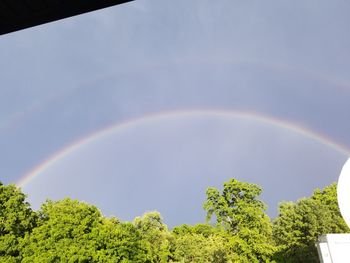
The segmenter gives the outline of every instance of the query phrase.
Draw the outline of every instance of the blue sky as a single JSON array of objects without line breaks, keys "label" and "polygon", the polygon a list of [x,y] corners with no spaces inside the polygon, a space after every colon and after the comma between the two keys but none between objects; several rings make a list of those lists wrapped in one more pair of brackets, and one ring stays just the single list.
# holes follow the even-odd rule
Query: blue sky
[{"label": "blue sky", "polygon": [[[348,32],[350,4],[344,1],[297,2],[283,1],[259,1],[155,0],[138,0],[133,2],[2,36],[0,40],[0,180],[6,183],[16,182],[51,156],[82,138],[113,125],[152,114],[200,109],[254,112],[307,128],[317,134],[323,134],[335,142],[349,148],[350,76],[350,38]],[[255,121],[219,117],[165,118],[157,122],[142,122],[123,131],[98,139],[90,145],[73,152],[39,175],[24,188],[36,208],[46,198],[61,198],[67,195],[95,203],[107,214],[113,214],[129,220],[147,210],[159,209],[170,225],[203,221],[202,203],[206,186],[219,186],[231,176],[264,185],[264,199],[269,205],[269,213],[274,216],[278,200],[292,200],[310,194],[315,187],[323,187],[336,179],[347,156],[336,149],[291,131]]]}]

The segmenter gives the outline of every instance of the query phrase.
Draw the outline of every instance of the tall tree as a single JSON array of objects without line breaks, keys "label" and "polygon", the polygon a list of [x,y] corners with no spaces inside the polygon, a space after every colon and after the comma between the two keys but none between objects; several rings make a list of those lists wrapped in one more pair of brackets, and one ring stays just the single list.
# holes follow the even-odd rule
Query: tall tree
[{"label": "tall tree", "polygon": [[239,252],[251,255],[250,262],[270,262],[271,255],[276,251],[271,241],[272,233],[271,223],[269,217],[265,214],[266,206],[259,198],[262,190],[258,185],[239,181],[235,179],[232,179],[225,183],[222,192],[215,188],[209,187],[206,192],[207,198],[203,206],[207,213],[207,220],[209,223],[215,214],[216,224],[222,227],[232,235],[238,237],[249,245],[248,246],[242,245],[243,250]]},{"label": "tall tree", "polygon": [[32,211],[29,203],[25,201],[26,197],[21,191],[21,190],[14,185],[3,185],[0,181],[0,262],[20,262],[21,259],[20,254],[20,240],[35,227],[37,218],[35,212]]}]

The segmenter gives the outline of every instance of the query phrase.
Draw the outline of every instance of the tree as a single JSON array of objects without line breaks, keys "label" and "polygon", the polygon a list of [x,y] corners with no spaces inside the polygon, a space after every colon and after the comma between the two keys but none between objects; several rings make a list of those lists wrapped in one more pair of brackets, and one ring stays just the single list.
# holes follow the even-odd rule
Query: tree
[{"label": "tree", "polygon": [[216,225],[225,229],[226,231],[240,240],[246,242],[246,244],[242,243],[240,247],[245,249],[237,252],[239,255],[244,254],[250,257],[250,262],[270,262],[270,259],[274,253],[275,249],[271,241],[272,233],[271,223],[269,217],[265,214],[266,205],[258,198],[262,191],[258,185],[239,181],[234,178],[224,183],[222,194],[218,189],[210,187],[206,191],[207,199],[203,206],[207,213],[207,221],[210,222],[214,214],[216,219]]},{"label": "tree", "polygon": [[20,240],[36,226],[37,217],[30,207],[29,203],[25,201],[26,197],[21,191],[21,190],[14,185],[5,186],[0,181],[0,262],[20,262],[21,258],[20,253]]},{"label": "tree", "polygon": [[227,245],[230,238],[225,231],[212,226],[208,224],[199,224],[192,226],[184,224],[176,227],[172,230],[173,236],[171,247],[172,253],[172,260],[176,262],[201,262],[206,263],[213,262],[217,263],[236,262],[231,260],[237,255],[234,255]]},{"label": "tree", "polygon": [[141,217],[136,217],[134,220],[134,224],[136,228],[141,234],[144,240],[148,242],[150,249],[151,254],[152,262],[168,262],[168,258],[170,254],[170,234],[167,227],[163,222],[162,218],[159,212],[155,211],[146,213]]},{"label": "tree", "polygon": [[126,262],[147,262],[148,251],[144,249],[140,233],[135,228],[131,223],[121,223],[116,219],[110,219],[104,218],[96,207],[83,202],[72,200],[67,198],[58,202],[48,201],[44,204],[39,212],[38,226],[33,229],[32,233],[26,235],[23,241],[22,248],[23,263],[30,262]]},{"label": "tree", "polygon": [[252,250],[249,244],[237,235],[233,235],[225,230],[221,227],[217,227],[207,224],[198,224],[191,226],[185,224],[174,228],[172,232],[173,236],[171,247],[172,255],[172,262],[192,262],[215,263],[233,263],[238,262],[243,263],[260,262],[252,252]]},{"label": "tree", "polygon": [[119,222],[113,218],[109,219],[105,218],[101,226],[94,231],[92,237],[94,244],[95,255],[92,261],[88,262],[104,262],[113,263],[117,262],[128,263],[150,263],[152,258],[148,243],[143,240],[142,236],[132,223],[128,222]]},{"label": "tree", "polygon": [[311,197],[301,199],[296,202],[284,202],[279,205],[279,214],[273,223],[273,233],[275,241],[279,247],[279,251],[276,256],[279,262],[294,263],[303,262],[319,262],[315,244],[319,235],[330,233],[345,233],[350,231],[346,225],[340,213],[337,203],[336,184],[334,183],[322,190],[316,189]]}]

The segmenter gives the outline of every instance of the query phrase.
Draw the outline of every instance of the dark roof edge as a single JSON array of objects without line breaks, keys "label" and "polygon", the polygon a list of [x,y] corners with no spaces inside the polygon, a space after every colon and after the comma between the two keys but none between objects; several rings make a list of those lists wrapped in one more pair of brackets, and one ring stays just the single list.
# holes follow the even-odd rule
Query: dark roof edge
[{"label": "dark roof edge", "polygon": [[90,12],[109,7],[133,1],[135,0],[95,0],[91,1],[85,0],[69,0],[67,1],[60,1],[63,3],[57,8],[51,9],[47,9],[43,12],[38,13],[32,12],[28,12],[28,15],[17,17],[13,20],[0,21],[0,35],[9,33],[20,30],[55,21],[78,15],[85,13]]}]

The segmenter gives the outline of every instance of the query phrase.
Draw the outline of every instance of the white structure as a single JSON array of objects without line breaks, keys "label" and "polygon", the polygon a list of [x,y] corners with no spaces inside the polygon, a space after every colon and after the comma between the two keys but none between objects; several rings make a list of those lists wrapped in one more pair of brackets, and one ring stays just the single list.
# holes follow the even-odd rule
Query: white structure
[{"label": "white structure", "polygon": [[341,213],[345,221],[350,228],[350,190],[349,192],[350,186],[350,160],[349,158],[343,167],[339,177],[338,182],[337,189],[338,203],[340,210]]},{"label": "white structure", "polygon": [[317,244],[317,248],[321,263],[350,263],[350,234],[328,234],[319,237]]},{"label": "white structure", "polygon": [[[317,247],[320,260],[321,263],[350,263],[350,234],[329,234],[320,236],[316,245]],[[342,215],[346,223],[350,228],[350,159],[348,159],[343,168],[339,177],[337,189],[338,201],[339,208]]]}]

